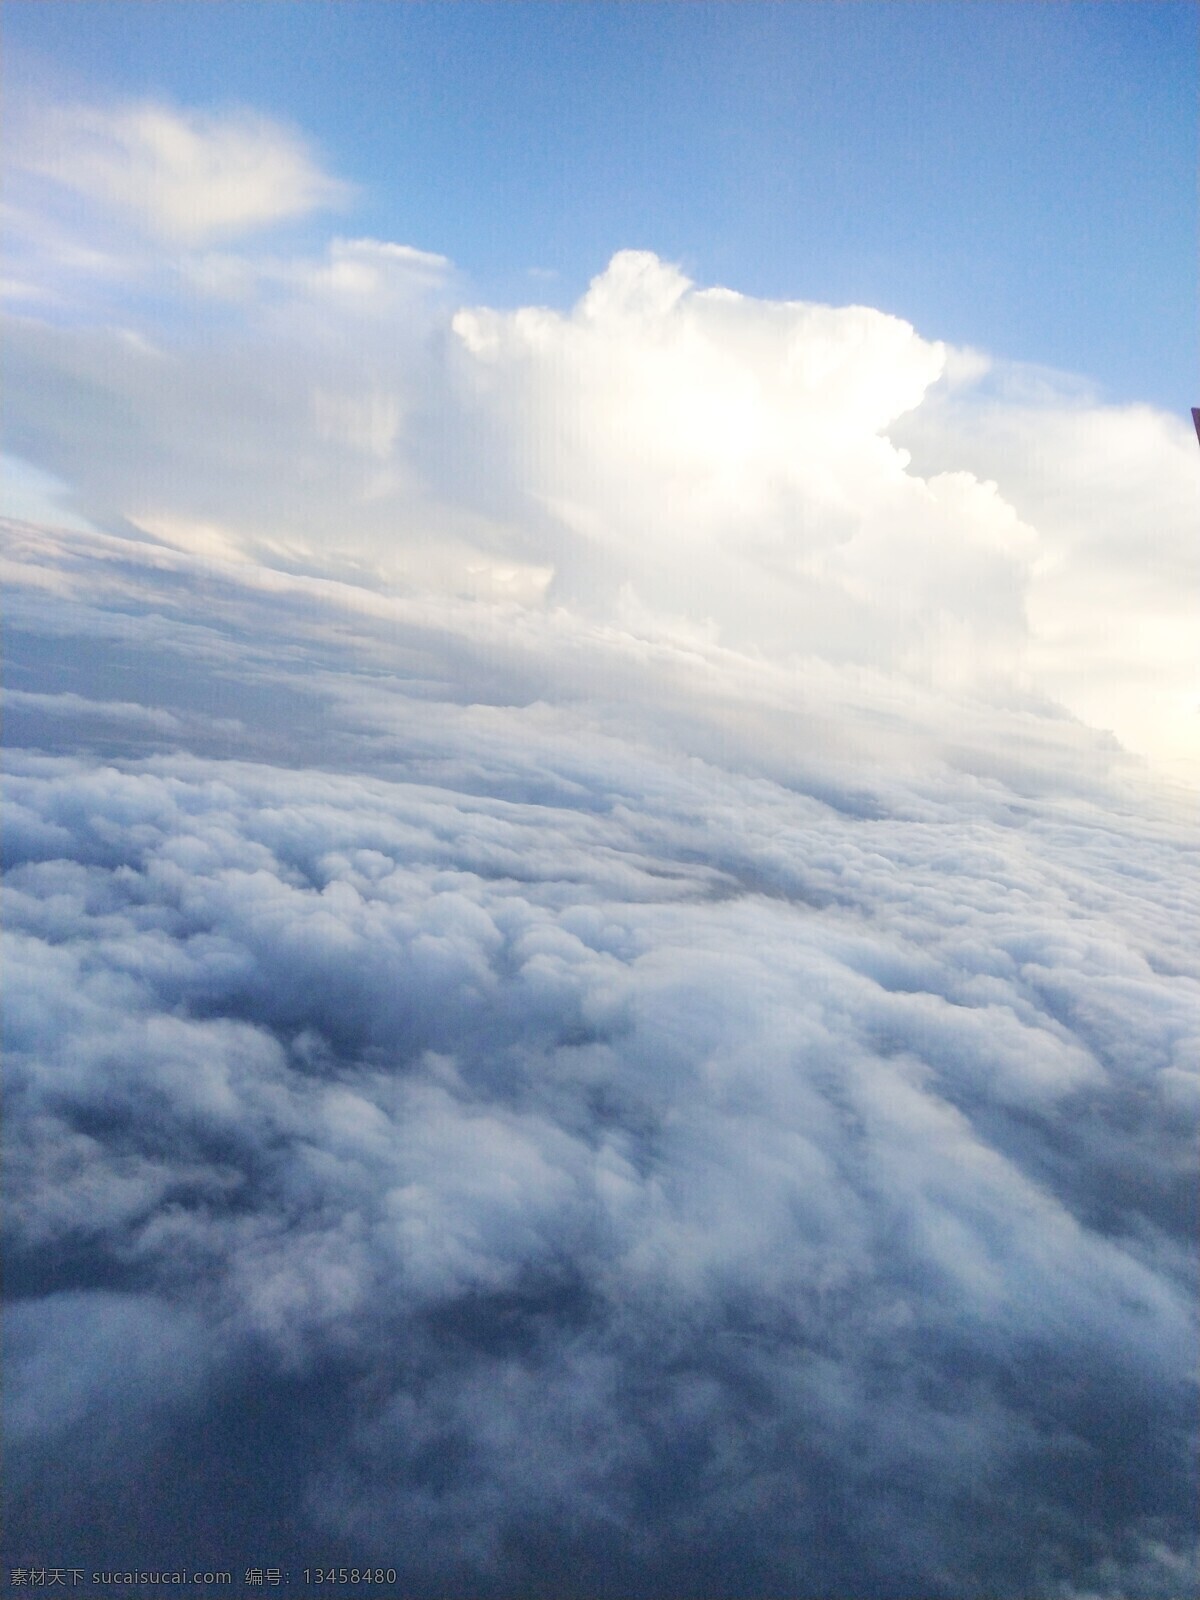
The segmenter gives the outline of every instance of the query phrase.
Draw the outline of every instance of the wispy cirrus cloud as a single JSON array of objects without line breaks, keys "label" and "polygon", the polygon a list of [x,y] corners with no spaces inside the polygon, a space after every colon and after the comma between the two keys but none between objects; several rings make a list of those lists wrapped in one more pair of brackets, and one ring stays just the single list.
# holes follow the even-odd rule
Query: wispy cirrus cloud
[{"label": "wispy cirrus cloud", "polygon": [[301,135],[260,114],[245,110],[205,113],[148,101],[109,107],[79,106],[47,107],[25,115],[12,160],[18,168],[49,179],[102,211],[109,209],[156,239],[191,246],[241,235],[346,202],[352,187],[325,172]]}]

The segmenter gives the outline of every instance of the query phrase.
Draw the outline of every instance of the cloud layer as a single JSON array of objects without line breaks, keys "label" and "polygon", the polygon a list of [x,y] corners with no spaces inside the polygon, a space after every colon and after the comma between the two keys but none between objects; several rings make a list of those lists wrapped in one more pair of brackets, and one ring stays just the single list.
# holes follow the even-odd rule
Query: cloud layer
[{"label": "cloud layer", "polygon": [[9,525],[13,682],[30,683],[11,707],[6,839],[8,978],[11,1521],[22,1561],[49,1547],[90,1568],[124,1551],[166,1566],[201,1526],[214,1562],[368,1560],[398,1567],[406,1593],[1176,1595],[1190,1584],[1193,1138],[1200,1087],[1200,912],[1194,842],[1173,804],[1085,729],[983,701],[897,700],[894,682],[852,669],[781,679],[766,660],[498,603],[411,601],[141,544]]},{"label": "cloud layer", "polygon": [[7,324],[9,448],[71,494],[72,526],[0,522],[9,601],[6,678],[7,1560],[31,1566],[251,1566],[384,1565],[408,1595],[1168,1600],[1196,1587],[1194,1139],[1200,1102],[1200,879],[1194,830],[1197,679],[1184,625],[1196,573],[1194,444],[1180,421],[949,347],[872,308],[761,301],[696,284],[650,251],[619,251],[572,309],[479,307],[435,252],[359,236],[249,250],[234,239],[340,198],[299,136],[265,121],[142,105],[56,112],[18,147]]}]

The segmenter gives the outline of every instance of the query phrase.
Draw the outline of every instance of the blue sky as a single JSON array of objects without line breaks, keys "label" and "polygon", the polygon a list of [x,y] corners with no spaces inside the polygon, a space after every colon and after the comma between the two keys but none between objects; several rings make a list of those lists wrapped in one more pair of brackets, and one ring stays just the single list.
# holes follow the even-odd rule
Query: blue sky
[{"label": "blue sky", "polygon": [[651,249],[701,280],[760,296],[865,303],[909,318],[923,334],[1087,375],[1110,400],[1146,399],[1178,412],[1196,400],[1194,66],[1200,13],[1190,4],[755,4],[307,4],[45,4],[11,0],[6,7],[6,75],[30,95],[111,101],[148,96],[188,107],[246,106],[295,125],[315,142],[328,170],[359,186],[344,227],[448,255],[491,304],[571,303],[617,248]]}]

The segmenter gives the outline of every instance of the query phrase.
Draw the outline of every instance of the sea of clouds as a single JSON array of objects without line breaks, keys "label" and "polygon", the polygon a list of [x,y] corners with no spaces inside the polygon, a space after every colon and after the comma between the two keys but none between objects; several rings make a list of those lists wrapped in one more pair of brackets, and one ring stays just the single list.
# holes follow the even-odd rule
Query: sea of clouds
[{"label": "sea of clouds", "polygon": [[47,1567],[384,1565],[409,1595],[1165,1599],[1195,1588],[1195,1134],[1200,1103],[1200,860],[1192,789],[1195,449],[1177,419],[1067,391],[1057,376],[998,368],[869,308],[766,303],[692,283],[649,252],[619,253],[572,311],[466,307],[442,258],[377,240],[335,240],[322,257],[215,250],[264,194],[299,211],[326,192],[300,147],[261,121],[220,124],[143,111],[75,118],[28,170],[121,212],[129,153],[150,163],[142,255],[94,222],[86,271],[39,210],[21,245],[52,287],[10,315],[10,447],[73,485],[72,517],[2,523],[8,618],[6,718],[6,1561]]}]

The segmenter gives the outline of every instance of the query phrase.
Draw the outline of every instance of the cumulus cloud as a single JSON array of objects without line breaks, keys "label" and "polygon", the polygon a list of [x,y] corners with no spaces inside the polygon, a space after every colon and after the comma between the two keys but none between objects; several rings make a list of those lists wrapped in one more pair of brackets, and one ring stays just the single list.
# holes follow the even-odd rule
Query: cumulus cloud
[{"label": "cumulus cloud", "polygon": [[[572,309],[474,307],[443,256],[362,236],[271,254],[218,241],[338,198],[299,139],[261,121],[142,108],[63,116],[40,175],[144,224],[136,247],[65,209],[21,225],[18,273],[47,286],[7,323],[9,448],[39,469],[0,536],[7,600],[6,963],[9,1551],[16,1565],[137,1566],[362,1563],[396,1568],[405,1594],[944,1597],[1172,1597],[1195,1585],[1195,1133],[1200,1107],[1200,930],[1185,616],[1197,471],[1174,422],[951,347],[875,309],[764,301],[698,285],[651,252],[619,251]],[[70,517],[36,519],[37,504],[71,493]]]},{"label": "cumulus cloud", "polygon": [[869,309],[755,302],[725,290],[698,291],[683,275],[646,252],[622,252],[568,317],[529,308],[515,313],[459,312],[452,326],[473,359],[472,381],[536,498],[550,512],[557,560],[553,593],[577,605],[611,604],[619,593],[656,610],[714,623],[729,637],[768,649],[887,661],[947,626],[974,624],[976,660],[987,657],[986,633],[1005,634],[1021,624],[1020,525],[990,492],[965,477],[919,482],[880,432],[919,401],[941,370],[945,353],[900,320]]},{"label": "cumulus cloud", "polygon": [[[559,1593],[567,1565],[578,1589],[670,1594],[1175,1594],[1190,1561],[1193,1139],[1200,1032],[1200,904],[1187,814],[1082,728],[1028,708],[897,700],[893,683],[851,671],[795,676],[711,641],[657,640],[508,602],[410,600],[133,541],[9,525],[13,675],[42,685],[15,698],[6,804],[10,1287],[19,1304],[10,1398],[23,1441],[9,1517],[32,1552],[76,1527],[94,1565],[114,1542],[148,1564],[199,1523],[231,1562],[262,1542],[301,1566],[318,1550],[399,1567],[406,1593]],[[89,1327],[68,1370],[53,1355],[74,1319]],[[822,736],[816,705],[863,742]],[[890,720],[908,741],[866,754]],[[62,1452],[87,1464],[64,1481]]]},{"label": "cumulus cloud", "polygon": [[896,428],[896,439],[910,448],[919,471],[961,471],[1004,486],[1004,494],[1019,515],[1037,529],[1027,598],[1031,671],[1048,692],[1194,783],[1200,771],[1200,668],[1193,642],[1200,573],[1194,530],[1200,510],[1200,474],[1187,422],[1139,404],[1101,406],[1057,375],[1034,376],[1017,369],[943,387]]},{"label": "cumulus cloud", "polygon": [[[920,336],[907,323],[869,308],[757,301],[724,289],[702,289],[649,252],[619,252],[573,310],[462,308],[450,263],[431,253],[363,238],[334,240],[324,253],[286,259],[197,252],[157,293],[169,303],[185,283],[191,332],[147,315],[138,328],[26,318],[11,323],[7,340],[15,384],[10,447],[75,486],[78,513],[114,530],[138,529],[170,544],[417,590],[555,604],[620,627],[705,637],[782,661],[808,657],[897,675],[914,684],[1050,697],[1186,779],[1200,769],[1200,693],[1188,628],[1196,583],[1191,532],[1197,488],[1194,449],[1182,423],[1146,408],[1109,407],[1059,389],[1020,390],[1013,372]],[[1154,526],[1153,559],[1144,558],[1147,519]]]},{"label": "cumulus cloud", "polygon": [[116,210],[159,239],[190,245],[242,234],[342,202],[349,188],[323,172],[306,142],[298,134],[262,115],[247,111],[203,113],[149,101],[104,108],[80,106],[46,108],[30,118],[18,145],[19,164],[100,206]]}]

